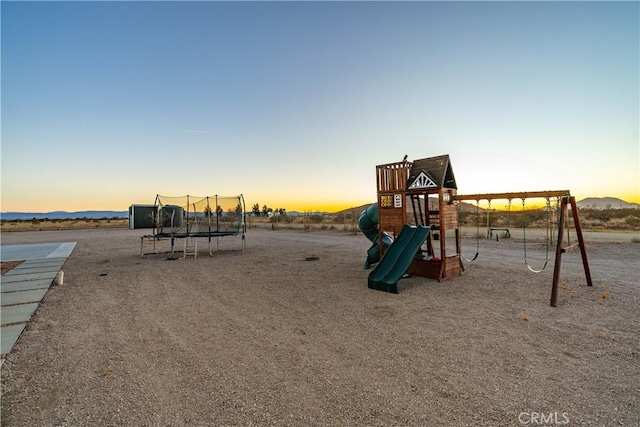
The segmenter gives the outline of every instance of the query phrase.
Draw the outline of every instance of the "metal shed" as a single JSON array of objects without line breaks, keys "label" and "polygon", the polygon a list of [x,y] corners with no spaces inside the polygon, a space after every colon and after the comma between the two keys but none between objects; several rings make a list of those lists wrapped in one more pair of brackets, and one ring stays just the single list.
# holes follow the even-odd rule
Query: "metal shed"
[{"label": "metal shed", "polygon": [[133,229],[154,228],[154,218],[156,210],[156,206],[152,204],[134,204],[129,207],[129,228]]}]

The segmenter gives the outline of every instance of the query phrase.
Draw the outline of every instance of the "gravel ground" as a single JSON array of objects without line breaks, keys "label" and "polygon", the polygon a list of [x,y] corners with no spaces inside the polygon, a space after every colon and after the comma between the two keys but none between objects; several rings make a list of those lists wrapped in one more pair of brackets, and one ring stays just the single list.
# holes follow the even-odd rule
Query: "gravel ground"
[{"label": "gravel ground", "polygon": [[[109,230],[2,233],[2,244],[79,242],[64,267],[65,283],[50,289],[23,335],[2,366],[2,426],[102,425],[199,426],[243,425],[490,426],[557,424],[608,426],[640,426],[640,244],[585,238],[595,287],[587,287],[578,251],[564,255],[558,308],[549,307],[553,262],[539,275],[526,270],[521,239],[482,240],[480,255],[459,278],[442,282],[416,277],[402,279],[397,295],[367,289],[367,272],[362,267],[369,243],[363,235],[334,231],[248,230],[246,252],[224,252],[211,257],[202,253],[198,258],[171,260],[165,255],[140,256],[140,230]],[[529,242],[530,261],[539,268],[545,259],[544,243]],[[221,242],[227,250],[241,247],[238,238],[224,238]],[[464,248],[475,252],[475,240],[463,239]]]}]

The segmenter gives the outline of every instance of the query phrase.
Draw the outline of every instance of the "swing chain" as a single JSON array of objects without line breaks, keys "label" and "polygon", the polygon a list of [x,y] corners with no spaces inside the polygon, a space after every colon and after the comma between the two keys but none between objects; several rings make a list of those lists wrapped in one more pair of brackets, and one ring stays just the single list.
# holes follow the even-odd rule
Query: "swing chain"
[{"label": "swing chain", "polygon": [[[476,252],[472,259],[467,258],[460,250],[460,255],[463,260],[467,262],[472,262],[476,260],[478,258],[479,254],[479,231],[480,223],[479,204],[479,200],[476,200]],[[458,211],[459,209],[459,205],[458,205]]]},{"label": "swing chain", "polygon": [[524,217],[525,211],[525,198],[522,198],[523,225],[523,237],[524,259],[525,263],[529,270],[535,273],[539,273],[545,269],[548,263],[549,259],[550,224],[549,217],[551,210],[550,198],[548,196],[546,199],[547,215],[547,223],[545,239],[546,243],[545,260],[544,265],[538,270],[531,267],[528,261],[527,253],[526,234],[526,229],[527,225]]}]

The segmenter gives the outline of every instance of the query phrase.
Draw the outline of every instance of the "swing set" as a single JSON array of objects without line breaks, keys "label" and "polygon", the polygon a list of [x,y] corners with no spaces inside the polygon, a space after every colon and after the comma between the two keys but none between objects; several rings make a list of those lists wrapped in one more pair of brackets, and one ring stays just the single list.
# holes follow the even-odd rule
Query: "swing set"
[{"label": "swing set", "polygon": [[[562,256],[564,253],[580,248],[583,266],[588,286],[593,286],[585,248],[582,230],[580,225],[575,197],[571,196],[568,190],[555,191],[522,192],[516,193],[495,193],[460,195],[454,195],[456,201],[476,200],[476,252],[473,257],[467,258],[460,252],[461,258],[467,262],[473,262],[478,258],[480,250],[479,242],[480,220],[480,213],[479,202],[486,199],[489,203],[487,211],[487,239],[491,236],[490,220],[491,200],[502,199],[508,200],[508,211],[511,212],[512,199],[522,199],[522,214],[525,215],[525,200],[529,198],[545,198],[546,202],[547,223],[545,239],[546,244],[544,265],[538,269],[532,267],[527,254],[526,224],[523,219],[523,239],[524,261],[528,269],[534,273],[541,273],[547,266],[549,261],[550,243],[553,239],[553,222],[554,210],[551,206],[551,199],[555,197],[559,205],[558,214],[559,212],[555,260],[550,305],[556,307]],[[573,221],[578,242],[564,246],[565,234],[569,240],[568,225],[568,208],[570,204]]]},{"label": "swing set", "polygon": [[[373,244],[367,252],[366,269],[372,264],[378,264],[370,274],[368,280],[368,288],[389,292],[398,293],[398,281],[406,274],[438,280],[447,280],[460,276],[465,269],[463,261],[472,262],[479,257],[480,200],[487,200],[491,207],[491,200],[508,200],[510,209],[512,200],[521,199],[525,213],[525,199],[542,198],[547,199],[547,213],[552,214],[551,199],[556,197],[560,203],[556,253],[551,301],[551,306],[556,306],[562,254],[577,248],[581,250],[583,265],[588,285],[592,286],[591,278],[575,200],[567,190],[551,191],[458,195],[456,181],[449,155],[431,157],[408,161],[407,156],[401,161],[376,166],[377,203],[366,209],[360,216],[359,227]],[[475,255],[469,259],[462,254],[459,215],[460,201],[476,200],[477,242]],[[532,267],[527,251],[526,230],[524,239],[525,263],[530,271],[535,273],[543,271],[549,263],[550,244],[553,237],[549,226],[554,223],[552,218],[548,221],[547,238],[547,254],[543,267],[538,269]],[[563,247],[566,230],[569,203],[572,209],[573,220],[578,238],[578,244]],[[509,229],[491,229],[490,208],[487,216],[487,237],[491,237],[492,230],[505,230],[508,237]]]}]

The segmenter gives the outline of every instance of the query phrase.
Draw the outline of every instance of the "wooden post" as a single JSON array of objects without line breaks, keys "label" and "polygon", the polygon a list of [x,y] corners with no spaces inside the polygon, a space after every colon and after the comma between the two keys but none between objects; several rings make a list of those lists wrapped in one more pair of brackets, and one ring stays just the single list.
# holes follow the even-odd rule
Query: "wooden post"
[{"label": "wooden post", "polygon": [[444,216],[443,197],[443,189],[439,187],[438,192],[438,200],[439,230],[440,262],[440,269],[438,281],[442,280],[446,273],[446,266],[447,262],[446,253],[446,241],[447,233],[446,229],[448,224],[447,225],[447,220]]},{"label": "wooden post", "polygon": [[550,304],[553,308],[557,306],[557,298],[559,278],[561,266],[562,247],[565,230],[567,213],[567,198],[563,197],[561,201],[560,215],[557,236],[557,243],[554,267],[551,297]]},{"label": "wooden post", "polygon": [[579,245],[581,252],[581,256],[585,273],[587,284],[589,286],[593,286],[589,267],[586,252],[581,226],[579,221],[577,205],[574,197],[573,196],[569,198],[571,205],[573,218]]},{"label": "wooden post", "polygon": [[585,244],[579,219],[575,197],[570,196],[568,197],[562,197],[561,202],[560,214],[558,230],[558,236],[554,268],[550,306],[557,307],[557,298],[559,279],[561,267],[561,260],[562,254],[574,249],[576,245],[572,245],[567,248],[562,248],[566,226],[566,222],[568,215],[568,204],[571,204],[573,220],[578,240],[578,247],[580,248],[583,266],[588,286],[593,286],[587,258]]}]

